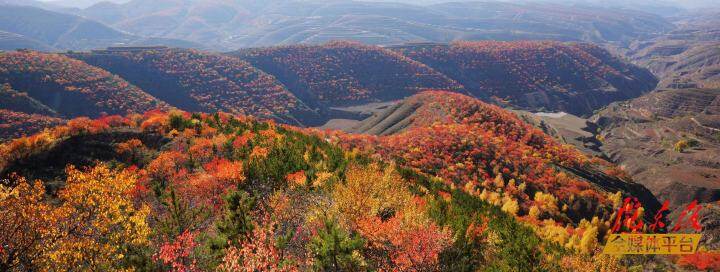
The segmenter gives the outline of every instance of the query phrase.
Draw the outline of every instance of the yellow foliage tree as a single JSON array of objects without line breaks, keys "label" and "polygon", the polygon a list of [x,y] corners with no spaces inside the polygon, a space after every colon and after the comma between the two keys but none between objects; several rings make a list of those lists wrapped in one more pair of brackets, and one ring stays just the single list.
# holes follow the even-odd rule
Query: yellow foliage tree
[{"label": "yellow foliage tree", "polygon": [[619,191],[614,194],[609,194],[608,199],[613,202],[613,207],[615,210],[619,209],[622,204],[623,199],[622,198],[622,193]]},{"label": "yellow foliage tree", "polygon": [[335,188],[333,193],[334,205],[334,209],[352,224],[356,224],[360,220],[377,216],[383,216],[383,213],[391,212],[396,213],[403,212],[405,218],[410,219],[412,214],[419,215],[413,202],[413,197],[402,178],[391,165],[382,170],[378,164],[372,164],[366,167],[353,166],[348,169],[344,183],[339,183]]},{"label": "yellow foliage tree", "polygon": [[136,177],[132,172],[111,170],[108,166],[102,164],[86,171],[80,171],[73,167],[67,167],[67,186],[58,194],[62,204],[58,209],[59,214],[63,219],[56,230],[58,239],[47,247],[43,260],[48,270],[68,271],[72,270],[77,271],[85,270],[96,271],[117,271],[124,270],[119,266],[125,258],[128,248],[147,246],[150,229],[145,221],[150,211],[148,206],[136,207],[127,193],[136,185]]},{"label": "yellow foliage tree", "polygon": [[525,191],[526,187],[526,183],[524,182],[522,183],[518,186],[518,191],[523,192]]},{"label": "yellow foliage tree", "polygon": [[0,184],[0,231],[0,267],[0,271],[29,271],[38,270],[37,262],[40,258],[45,244],[52,240],[53,227],[56,223],[52,207],[44,201],[45,190],[40,181],[30,184],[24,179],[18,177],[12,179],[15,186],[11,188]]},{"label": "yellow foliage tree", "polygon": [[689,142],[686,140],[680,140],[674,144],[674,150],[681,153],[685,151],[689,146]]},{"label": "yellow foliage tree", "polygon": [[587,254],[592,253],[597,246],[598,244],[598,228],[594,226],[592,226],[585,230],[580,241],[580,245],[579,247],[580,251]]},{"label": "yellow foliage tree", "polygon": [[538,191],[539,192],[536,192],[534,196],[534,200],[541,212],[555,213],[558,211],[557,198],[551,194]]},{"label": "yellow foliage tree", "polygon": [[519,206],[518,202],[515,200],[510,198],[506,198],[504,203],[500,210],[502,210],[513,215],[517,215],[518,212],[520,207]]},{"label": "yellow foliage tree", "polygon": [[627,270],[616,257],[604,254],[598,254],[591,256],[579,254],[563,257],[560,264],[569,271],[583,271],[606,272],[623,272]]},{"label": "yellow foliage tree", "polygon": [[548,220],[543,221],[543,225],[539,232],[539,234],[544,238],[556,242],[561,245],[565,245],[568,241],[569,237],[568,231],[563,227],[555,223],[555,221],[551,219],[546,219]]}]

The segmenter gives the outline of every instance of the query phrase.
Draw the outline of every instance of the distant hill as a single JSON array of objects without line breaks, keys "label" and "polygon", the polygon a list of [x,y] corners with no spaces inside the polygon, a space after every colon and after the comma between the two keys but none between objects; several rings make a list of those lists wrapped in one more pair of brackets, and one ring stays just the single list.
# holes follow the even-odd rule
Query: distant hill
[{"label": "distant hill", "polygon": [[603,8],[599,5],[591,6],[541,3],[473,2],[454,2],[422,6],[388,2],[336,1],[293,1],[281,0],[259,1],[227,1],[215,0],[193,1],[171,0],[154,1],[134,0],[123,4],[102,2],[77,12],[79,15],[105,23],[118,29],[139,35],[188,40],[210,46],[215,49],[230,50],[246,47],[285,45],[301,43],[318,44],[341,39],[384,45],[411,42],[450,42],[454,40],[538,40],[583,41],[626,43],[634,39],[669,30],[674,27],[660,16],[622,8]]},{"label": "distant hill", "polygon": [[693,13],[677,18],[674,22],[679,26],[676,30],[652,39],[635,42],[623,53],[634,62],[649,69],[661,79],[659,87],[664,88],[720,88],[720,18],[720,13],[708,11]]},{"label": "distant hill", "polygon": [[[596,7],[627,9],[646,12],[664,16],[672,16],[684,12],[689,8],[708,7],[713,7],[713,0],[635,0],[631,1],[615,0],[526,0],[521,2],[552,3],[568,5],[576,5]],[[414,4],[436,4],[450,2],[454,1],[442,0],[392,0],[390,1]],[[505,0],[503,2],[517,2],[519,1]],[[372,0],[371,1],[379,2],[383,0]]]},{"label": "distant hill", "polygon": [[673,17],[671,22],[677,26],[674,30],[660,37],[660,39],[699,41],[720,41],[720,10],[716,9],[701,9],[688,12],[680,16]]},{"label": "distant hill", "polygon": [[681,88],[685,87],[698,88],[720,88],[720,41],[714,42],[683,43],[663,42],[654,44],[648,48],[644,49],[644,55],[637,57],[641,58],[638,62],[648,67],[650,70],[659,75],[662,79],[659,86],[663,88]]},{"label": "distant hill", "polygon": [[61,8],[58,6],[54,5],[51,3],[35,0],[0,0],[0,5],[5,5],[24,6],[35,7],[39,8],[48,9]]},{"label": "distant hill", "polygon": [[165,45],[181,47],[202,47],[201,45],[179,40],[160,38],[149,38],[118,31],[99,22],[73,15],[51,11],[31,6],[0,5],[0,48],[7,50],[26,48],[46,51],[57,50],[84,50],[117,45],[141,45],[145,44],[156,45]]},{"label": "distant hill", "polygon": [[17,51],[13,52],[0,53],[0,84],[9,84],[12,89],[26,93],[29,98],[42,104],[56,112],[58,116],[68,118],[82,116],[98,117],[103,113],[112,114],[125,114],[131,112],[143,112],[159,107],[166,107],[167,105],[120,78],[104,70],[61,55],[41,53],[30,51]]},{"label": "distant hill", "polygon": [[16,33],[27,37],[31,37],[55,48],[76,48],[82,42],[84,48],[90,48],[103,46],[130,39],[130,35],[118,31],[93,21],[75,16],[63,14],[32,7],[22,6],[3,6],[0,10],[0,30]]},{"label": "distant hill", "polygon": [[116,3],[122,3],[130,1],[128,0],[50,0],[46,3],[62,7],[79,8],[86,8],[101,2]]},{"label": "distant hill", "polygon": [[50,51],[54,49],[43,42],[37,41],[19,34],[2,31],[0,31],[0,50],[4,50],[8,51],[17,49],[22,48],[35,50],[42,51]]},{"label": "distant hill", "polygon": [[321,46],[293,46],[240,50],[233,54],[274,75],[294,93],[309,105],[344,106],[401,99],[424,89],[440,89],[469,94],[487,101],[506,106],[539,111],[564,111],[589,116],[595,110],[612,102],[636,97],[653,89],[658,81],[648,71],[620,60],[601,48],[587,44],[570,44],[555,42],[457,42],[449,45],[439,44],[412,44],[382,48],[347,42],[332,42]]},{"label": "distant hill", "polygon": [[185,110],[210,112],[221,111],[237,114],[243,114],[276,119],[285,123],[298,124],[311,124],[318,122],[319,116],[272,76],[237,58],[194,50],[172,49],[159,49],[157,50],[125,51],[111,51],[69,54],[70,57],[76,58],[116,74],[141,88],[150,94],[172,105]]},{"label": "distant hill", "polygon": [[472,95],[501,104],[532,110],[564,111],[580,115],[590,115],[594,110],[612,102],[636,97],[653,89],[657,83],[655,77],[647,71],[618,59],[599,47],[588,44],[549,42],[457,42],[450,45],[433,45],[401,46],[394,49],[410,58],[420,62],[456,80],[466,88]]},{"label": "distant hill", "polygon": [[342,106],[401,99],[426,89],[441,89],[464,92],[463,87],[453,80],[421,63],[414,61],[394,52],[379,47],[347,42],[333,42],[320,46],[293,46],[242,50],[233,54],[274,75],[294,93],[310,105],[319,106]]}]

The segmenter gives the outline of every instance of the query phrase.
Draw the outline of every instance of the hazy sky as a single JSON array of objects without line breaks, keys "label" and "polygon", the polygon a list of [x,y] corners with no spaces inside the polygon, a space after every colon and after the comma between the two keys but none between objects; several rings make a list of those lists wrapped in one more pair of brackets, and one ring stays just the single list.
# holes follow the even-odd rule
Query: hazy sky
[{"label": "hazy sky", "polygon": [[[611,1],[605,0],[501,0],[499,1],[515,2],[540,1],[562,3],[576,3],[581,2],[599,4],[610,2],[616,4],[621,3],[629,6],[633,6],[633,4],[644,4],[642,5],[653,4],[663,2],[681,7],[688,8],[711,7],[720,8],[720,0],[609,0]],[[45,2],[54,2],[61,5],[66,6],[78,7],[82,8],[90,6],[95,3],[105,1],[120,3],[131,1],[129,0],[39,0]],[[416,4],[422,4],[437,3],[455,1],[464,1],[462,0],[369,0],[367,1],[380,2],[387,1],[396,2],[400,2]],[[144,0],[148,2],[153,0]],[[473,2],[478,0],[469,0]]]},{"label": "hazy sky", "polygon": [[[131,0],[40,0],[40,1],[53,3],[64,6],[73,7],[83,8],[88,7],[96,3],[101,2],[110,2],[121,3],[128,2]],[[145,0],[148,1],[152,1],[150,0]]]}]

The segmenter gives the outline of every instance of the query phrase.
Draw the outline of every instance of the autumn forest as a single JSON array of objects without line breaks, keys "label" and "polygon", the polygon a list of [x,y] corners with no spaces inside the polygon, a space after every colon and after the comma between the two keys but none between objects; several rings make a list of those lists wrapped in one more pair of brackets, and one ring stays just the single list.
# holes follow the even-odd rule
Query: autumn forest
[{"label": "autumn forest", "polygon": [[[592,11],[579,4],[566,17],[541,4],[500,4],[503,8],[486,12],[473,6],[429,1],[423,5],[354,3],[328,4],[326,13],[354,11],[331,22],[300,3],[291,7],[314,15],[293,20],[289,12],[251,1],[218,1],[190,10],[166,8],[133,0],[58,9],[78,15],[72,31],[41,49],[27,46],[0,52],[0,271],[509,271],[720,271],[720,152],[720,91],[712,89],[714,57],[708,56],[697,75],[675,57],[685,47],[665,39],[692,40],[707,49],[714,36],[697,34],[713,25],[643,13],[629,20],[630,9]],[[628,234],[701,233],[697,252],[675,255],[603,254],[610,236]],[[179,24],[176,12],[195,14],[162,39],[131,31],[137,22]],[[267,12],[263,18],[220,20],[238,2],[247,6],[244,15]],[[426,20],[412,21],[397,10],[410,9],[421,14],[420,7],[443,11],[443,16],[428,12]],[[31,42],[3,32],[4,12],[0,12],[0,46],[10,38],[21,45]],[[100,26],[110,35],[95,40],[75,34]],[[230,41],[250,43],[250,37],[261,37],[257,44],[284,37],[270,46],[230,46]],[[230,22],[268,30],[230,34]],[[473,27],[503,22],[516,26],[498,31]],[[419,28],[436,38],[415,40]],[[391,21],[403,26],[392,29],[378,26]],[[702,76],[702,86],[682,80]],[[209,42],[211,48],[178,38]],[[151,17],[131,19],[133,10]],[[213,21],[196,13],[215,14]],[[33,7],[63,4],[40,2]],[[364,16],[379,19],[371,25]],[[160,31],[160,24],[146,30]]]}]

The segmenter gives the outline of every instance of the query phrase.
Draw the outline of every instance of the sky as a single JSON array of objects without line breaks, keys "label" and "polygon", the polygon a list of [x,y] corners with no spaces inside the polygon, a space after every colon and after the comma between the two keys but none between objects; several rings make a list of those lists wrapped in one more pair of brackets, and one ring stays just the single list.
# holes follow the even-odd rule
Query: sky
[{"label": "sky", "polygon": [[[85,8],[91,6],[96,3],[101,2],[114,2],[119,3],[128,2],[131,0],[40,0],[38,1],[53,3],[63,6],[82,8]],[[151,0],[147,0],[145,1],[149,1]]]},{"label": "sky", "polygon": [[[665,2],[683,8],[696,8],[711,7],[720,8],[720,0],[612,0],[609,2],[618,3],[625,3],[629,6],[640,4],[648,4],[661,2]],[[84,8],[90,6],[95,3],[105,1],[109,1],[119,3],[131,1],[129,0],[39,0],[45,2],[53,2],[65,6]],[[575,3],[579,2],[592,3],[607,3],[609,0],[501,0],[499,1],[514,2],[539,1],[546,1],[560,3]],[[464,1],[462,0],[369,0],[375,2],[401,2],[415,4],[426,4],[456,1]],[[149,2],[153,0],[145,0]]]}]

